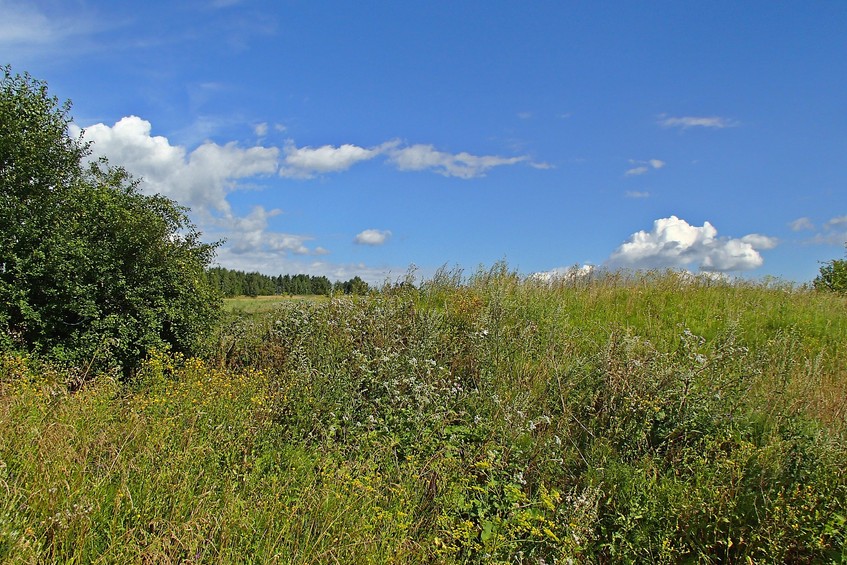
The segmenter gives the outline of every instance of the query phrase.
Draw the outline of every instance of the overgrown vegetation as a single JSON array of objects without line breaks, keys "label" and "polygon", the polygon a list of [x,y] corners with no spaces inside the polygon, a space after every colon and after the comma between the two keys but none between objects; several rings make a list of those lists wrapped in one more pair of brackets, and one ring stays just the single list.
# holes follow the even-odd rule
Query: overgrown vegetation
[{"label": "overgrown vegetation", "polygon": [[521,279],[500,265],[464,280],[459,272],[442,272],[416,289],[408,284],[363,298],[341,296],[327,301],[288,301],[271,313],[235,319],[220,327],[206,360],[161,353],[148,360],[134,381],[122,384],[105,375],[69,394],[64,375],[23,356],[4,356],[0,384],[0,562],[210,562],[347,563],[762,562],[819,562],[844,560],[847,507],[847,303],[843,297],[777,285],[725,284],[668,273],[565,279],[549,284]]},{"label": "overgrown vegetation", "polygon": [[[806,563],[847,560],[847,297],[779,284],[728,283],[676,273],[602,273],[544,281],[520,278],[501,263],[467,278],[445,270],[416,287],[413,279],[369,293],[360,278],[350,279],[332,299],[284,301],[274,310],[216,321],[225,271],[207,271],[214,247],[202,243],[182,208],[162,197],[143,196],[125,172],[102,163],[86,169],[87,146],[67,135],[69,107],[48,96],[45,84],[4,69],[0,100],[0,561],[14,563],[162,562],[353,563],[783,562]],[[823,266],[814,288],[843,291],[843,260]],[[256,294],[267,281],[327,289],[322,278],[268,278],[255,274]]]},{"label": "overgrown vegetation", "polygon": [[214,246],[202,243],[184,208],[163,197],[143,195],[126,172],[102,162],[87,167],[88,145],[68,135],[70,103],[62,105],[48,93],[46,84],[25,75],[13,75],[9,66],[5,66],[0,84],[0,348],[38,354],[76,368],[83,379],[94,370],[120,369],[126,376],[136,369],[151,348],[167,348],[187,354],[197,352],[198,338],[212,327],[220,310],[220,302],[206,281],[205,270],[213,256]]}]

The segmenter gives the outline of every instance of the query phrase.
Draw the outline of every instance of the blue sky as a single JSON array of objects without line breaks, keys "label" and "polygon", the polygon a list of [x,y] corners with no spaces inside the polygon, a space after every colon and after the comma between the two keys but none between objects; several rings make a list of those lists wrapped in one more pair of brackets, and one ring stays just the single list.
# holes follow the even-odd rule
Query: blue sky
[{"label": "blue sky", "polygon": [[342,280],[357,274],[372,282],[400,278],[413,263],[425,277],[444,264],[472,270],[502,260],[522,273],[557,272],[572,266],[687,269],[756,278],[771,275],[800,282],[813,279],[822,261],[844,256],[847,220],[847,2],[793,2],[438,2],[272,2],[228,0],[151,1],[0,0],[0,61],[45,81],[59,98],[72,100],[74,120],[95,150],[143,179],[142,190],[162,193],[192,208],[192,217],[209,239],[226,238],[217,258],[223,266],[272,274],[305,272]]}]

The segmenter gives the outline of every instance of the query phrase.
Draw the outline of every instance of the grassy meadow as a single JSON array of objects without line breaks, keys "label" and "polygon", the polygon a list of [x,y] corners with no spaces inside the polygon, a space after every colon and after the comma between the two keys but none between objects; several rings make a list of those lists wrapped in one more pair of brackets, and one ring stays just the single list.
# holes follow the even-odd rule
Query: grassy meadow
[{"label": "grassy meadow", "polygon": [[326,295],[262,295],[260,296],[241,296],[230,298],[224,298],[223,303],[224,311],[233,314],[249,315],[271,311],[283,305],[283,303],[291,301],[325,301],[329,299]]},{"label": "grassy meadow", "polygon": [[0,563],[722,563],[845,562],[847,554],[847,298],[777,284],[725,283],[671,273],[614,274],[544,283],[520,278],[499,265],[467,277],[445,270],[416,288],[403,285],[366,296],[311,300],[248,300],[262,308],[230,303],[231,315],[210,340],[205,357],[187,359],[160,351],[127,383],[105,374],[86,379],[20,357],[4,356],[0,365]]}]

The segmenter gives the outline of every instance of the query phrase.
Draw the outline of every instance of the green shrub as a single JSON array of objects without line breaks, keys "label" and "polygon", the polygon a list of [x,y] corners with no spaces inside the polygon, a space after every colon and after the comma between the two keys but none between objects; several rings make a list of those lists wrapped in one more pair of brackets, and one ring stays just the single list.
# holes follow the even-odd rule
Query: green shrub
[{"label": "green shrub", "polygon": [[70,104],[59,105],[57,99],[49,96],[46,84],[24,75],[13,75],[7,65],[0,86],[0,347],[35,352],[79,368],[84,376],[98,369],[118,367],[127,374],[133,371],[151,348],[169,347],[178,352],[194,353],[201,337],[214,322],[221,306],[205,279],[205,269],[213,258],[214,246],[201,243],[199,231],[188,221],[186,210],[165,197],[143,195],[126,172],[100,163],[85,167],[88,146],[68,134]]},{"label": "green shrub", "polygon": [[813,280],[814,289],[830,291],[841,293],[847,293],[847,259],[841,260],[836,260],[827,261],[820,269],[819,275]]}]

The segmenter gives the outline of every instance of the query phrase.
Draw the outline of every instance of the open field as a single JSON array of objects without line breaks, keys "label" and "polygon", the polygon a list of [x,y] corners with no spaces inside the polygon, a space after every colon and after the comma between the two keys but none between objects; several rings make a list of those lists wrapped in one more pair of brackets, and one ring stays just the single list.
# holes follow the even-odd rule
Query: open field
[{"label": "open field", "polygon": [[224,299],[223,303],[225,312],[241,314],[253,314],[271,311],[286,302],[295,301],[328,301],[329,297],[321,295],[267,295],[254,297],[244,296]]},{"label": "open field", "polygon": [[777,285],[726,284],[667,273],[536,283],[497,267],[463,280],[458,273],[441,273],[420,287],[328,300],[253,300],[273,307],[221,326],[202,360],[157,353],[130,383],[103,375],[74,390],[67,374],[19,357],[4,357],[0,369],[0,562],[404,563],[708,562],[837,562],[847,559],[847,298]]}]

